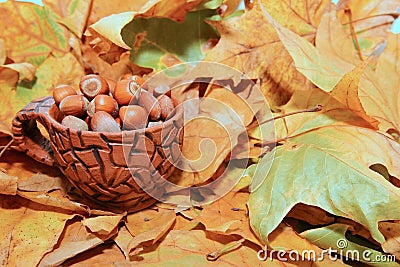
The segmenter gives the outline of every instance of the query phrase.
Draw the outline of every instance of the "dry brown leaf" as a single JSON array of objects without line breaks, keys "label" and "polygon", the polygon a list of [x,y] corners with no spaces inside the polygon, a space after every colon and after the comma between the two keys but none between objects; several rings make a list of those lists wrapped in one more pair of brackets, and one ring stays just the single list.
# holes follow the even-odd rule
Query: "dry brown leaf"
[{"label": "dry brown leaf", "polygon": [[199,222],[192,219],[193,218],[189,219],[184,216],[185,215],[179,214],[176,216],[176,220],[175,223],[173,227],[174,230],[191,230],[199,226]]},{"label": "dry brown leaf", "polygon": [[122,219],[125,215],[126,214],[120,214],[122,215],[106,216],[100,216],[88,218],[84,218],[81,223],[88,228],[92,233],[104,236],[107,235],[111,235],[109,234],[116,231],[113,230],[116,230],[118,225]]},{"label": "dry brown leaf", "polygon": [[117,234],[113,239],[121,251],[124,255],[126,259],[129,259],[130,258],[129,254],[129,250],[128,247],[130,242],[133,238],[133,237],[130,233],[125,225],[124,225],[120,227]]},{"label": "dry brown leaf", "polygon": [[250,227],[248,213],[246,205],[248,199],[249,193],[245,192],[229,192],[227,195],[209,205],[203,207],[203,210],[198,215],[193,217],[193,220],[202,223],[208,231],[214,232],[225,235],[238,235],[252,242],[261,246],[262,245],[253,233]]},{"label": "dry brown leaf", "polygon": [[105,267],[114,266],[118,267],[117,263],[125,261],[123,255],[116,245],[111,242],[107,242],[89,250],[79,254],[76,256],[64,262],[61,266],[78,267],[86,267],[90,266]]},{"label": "dry brown leaf", "polygon": [[362,78],[360,82],[359,96],[363,106],[369,116],[379,121],[379,129],[385,132],[391,129],[400,134],[400,99],[398,94],[400,83],[400,77],[399,73],[400,65],[400,60],[393,60],[400,56],[400,51],[399,47],[400,41],[400,36],[395,34],[390,34],[388,38],[386,47],[384,51],[380,56],[375,71],[369,70],[366,73]]},{"label": "dry brown leaf", "polygon": [[366,58],[373,53],[378,46],[384,43],[390,33],[390,29],[395,18],[396,18],[400,4],[398,0],[381,1],[367,0],[340,0],[337,7],[338,11],[338,15],[344,25],[348,26],[350,21],[357,36],[358,42],[362,49],[361,53],[364,58]]},{"label": "dry brown leaf", "polygon": [[43,0],[43,4],[51,9],[58,15],[57,22],[65,26],[79,38],[81,38],[86,25],[87,20],[89,15],[90,8],[93,0],[86,1],[66,0],[60,0],[62,1],[54,0]]},{"label": "dry brown leaf", "polygon": [[11,195],[16,195],[17,191],[18,181],[18,177],[9,175],[1,170],[0,171],[0,194]]},{"label": "dry brown leaf", "polygon": [[[245,246],[241,246],[235,249],[227,250],[224,254],[214,261],[207,261],[206,256],[210,253],[219,251],[225,247],[229,247],[230,242],[235,243],[239,239],[228,236],[223,236],[205,232],[200,230],[185,231],[175,230],[171,230],[168,234],[161,242],[147,248],[140,254],[133,258],[134,264],[140,266],[156,266],[172,264],[174,265],[187,265],[189,262],[197,266],[264,266],[264,263],[257,259],[257,251]],[[121,266],[129,266],[131,263],[123,263],[117,265]],[[272,266],[283,266],[278,263],[272,263]]]},{"label": "dry brown leaf", "polygon": [[85,214],[90,213],[89,209],[85,206],[79,203],[71,201],[66,197],[58,190],[49,193],[43,192],[27,192],[19,191],[16,193],[20,196],[33,202],[45,205],[61,212],[70,211],[81,214]]},{"label": "dry brown leaf", "polygon": [[134,237],[130,242],[128,246],[128,251],[130,255],[134,255],[140,252],[146,245],[142,243],[144,243],[151,240],[151,245],[155,243],[168,232],[175,221],[176,216],[175,212],[171,210],[167,210],[159,209],[159,211],[151,210],[147,209],[134,214],[128,215],[126,225],[129,231]]},{"label": "dry brown leaf", "polygon": [[359,82],[367,66],[366,64],[361,64],[363,65],[358,66],[344,76],[336,85],[331,92],[331,96],[347,107],[347,109],[351,111],[365,121],[371,123],[371,128],[378,129],[379,122],[375,119],[367,115],[365,110],[361,103],[359,96]]},{"label": "dry brown leaf", "polygon": [[[218,29],[222,36],[216,47],[208,52],[205,60],[214,61],[229,65],[244,73],[251,78],[262,78],[261,89],[272,107],[286,103],[289,99],[293,91],[310,88],[311,84],[300,73],[295,70],[292,60],[280,42],[278,37],[273,27],[268,22],[257,3],[250,11],[245,13],[239,17],[235,17],[228,20],[209,22]],[[265,7],[279,22],[300,34],[306,36],[308,40],[312,40],[314,36],[324,8],[330,1],[309,1],[306,6],[305,1],[291,1],[290,3],[279,1],[261,1]]]},{"label": "dry brown leaf", "polygon": [[386,241],[382,244],[382,248],[384,252],[389,253],[396,256],[397,259],[400,259],[400,225],[399,221],[394,221],[396,222],[380,222],[379,224],[379,228],[385,237]]},{"label": "dry brown leaf", "polygon": [[67,220],[73,217],[74,215],[57,212],[49,207],[29,202],[19,197],[1,196],[2,209],[0,211],[0,227],[1,235],[6,238],[2,241],[0,257],[2,256],[0,261],[6,266],[36,266],[44,254],[52,250],[58,239],[61,234]]},{"label": "dry brown leaf", "polygon": [[83,224],[81,221],[75,221],[70,224],[66,227],[57,247],[52,251],[44,256],[39,265],[40,266],[54,266],[58,265],[62,263],[66,260],[82,252],[86,251],[99,245],[103,243],[107,240],[112,236],[116,234],[117,231],[114,231],[109,234],[103,236],[95,233],[90,232]]},{"label": "dry brown leaf", "polygon": [[[265,14],[274,27],[281,41],[293,59],[297,70],[304,75],[311,81],[320,88],[325,91],[330,91],[337,84],[344,74],[350,72],[354,67],[354,65],[359,65],[359,61],[356,56],[352,56],[355,50],[350,38],[344,31],[343,27],[337,18],[331,4],[329,8],[322,18],[317,31],[316,46],[310,40],[287,28],[282,25],[276,23],[271,16],[271,14]],[[356,60],[356,64],[349,64],[349,60]],[[321,51],[318,47],[321,46]]]},{"label": "dry brown leaf", "polygon": [[2,121],[0,121],[0,138],[7,138],[7,139],[12,137],[11,129],[11,125],[7,125]]},{"label": "dry brown leaf", "polygon": [[19,178],[18,182],[21,183],[31,177],[37,173],[42,173],[48,175],[52,177],[59,177],[62,173],[56,168],[49,168],[49,166],[39,163],[31,158],[22,153],[12,150],[7,150],[0,159],[0,168],[7,170],[7,173],[12,176],[16,176]]},{"label": "dry brown leaf", "polygon": [[66,193],[67,190],[70,185],[65,177],[55,177],[40,173],[36,173],[28,179],[19,183],[18,184],[18,189],[23,191],[27,191],[38,192],[43,191],[47,192],[58,189]]},{"label": "dry brown leaf", "polygon": [[339,19],[338,20],[336,9],[334,5],[330,5],[326,13],[322,16],[321,21],[317,30],[315,45],[320,53],[326,57],[345,73],[350,72],[353,67],[360,64],[362,62],[358,55],[353,43],[349,32],[345,30]]}]

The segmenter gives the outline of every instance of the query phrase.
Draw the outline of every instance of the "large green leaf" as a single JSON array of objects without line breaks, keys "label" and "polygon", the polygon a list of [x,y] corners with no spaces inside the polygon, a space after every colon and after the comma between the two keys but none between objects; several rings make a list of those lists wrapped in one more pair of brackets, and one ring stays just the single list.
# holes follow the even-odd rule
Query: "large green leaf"
[{"label": "large green leaf", "polygon": [[138,17],[134,19],[124,27],[121,33],[124,41],[129,46],[133,48],[131,55],[132,61],[138,65],[159,70],[166,66],[171,65],[170,61],[174,62],[178,61],[185,62],[198,61],[203,59],[205,50],[201,47],[210,39],[219,37],[214,29],[204,21],[205,19],[215,14],[215,10],[200,10],[202,11],[189,12],[184,21],[180,23],[167,18],[142,18]]},{"label": "large green leaf", "polygon": [[400,219],[400,189],[394,186],[382,176],[368,168],[375,163],[384,165],[392,176],[400,177],[400,166],[396,163],[400,157],[400,144],[395,142],[383,135],[371,130],[350,126],[333,126],[331,127],[324,127],[292,139],[284,145],[276,148],[275,156],[270,173],[264,172],[262,166],[272,159],[267,156],[259,162],[260,170],[255,172],[254,179],[259,180],[265,178],[264,182],[251,195],[248,203],[250,212],[251,224],[254,230],[264,241],[268,243],[268,236],[278,225],[295,204],[302,203],[319,207],[333,214],[351,219],[361,224],[370,230],[372,237],[380,243],[384,243],[384,238],[378,229],[378,222],[383,220]]}]

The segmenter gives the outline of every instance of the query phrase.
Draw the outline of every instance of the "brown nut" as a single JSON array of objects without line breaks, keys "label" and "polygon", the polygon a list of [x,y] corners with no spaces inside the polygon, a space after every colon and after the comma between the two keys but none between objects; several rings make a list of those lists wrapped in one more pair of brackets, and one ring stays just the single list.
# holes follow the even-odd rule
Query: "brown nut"
[{"label": "brown nut", "polygon": [[114,97],[120,106],[136,104],[140,95],[141,89],[140,85],[135,81],[133,80],[121,80],[117,82],[114,92]]},{"label": "brown nut", "polygon": [[146,110],[142,107],[137,105],[127,105],[129,106],[124,106],[120,108],[119,115],[122,124],[123,130],[127,130],[142,129],[146,127],[148,119],[148,115]]},{"label": "brown nut", "polygon": [[102,94],[108,94],[109,92],[109,86],[106,80],[100,76],[95,74],[90,74],[82,77],[80,81],[79,87],[81,92],[90,100],[92,99],[96,96]]},{"label": "brown nut", "polygon": [[73,95],[65,97],[61,102],[60,101],[59,108],[60,110],[63,115],[70,115],[78,117],[82,117],[86,113],[87,107],[89,103],[87,99],[84,96],[80,95]]},{"label": "brown nut", "polygon": [[108,95],[97,95],[89,104],[87,108],[87,113],[91,118],[96,112],[100,111],[104,111],[112,115],[114,118],[118,116],[118,104],[116,100],[112,97]]},{"label": "brown nut", "polygon": [[53,97],[55,102],[58,107],[60,103],[65,97],[72,95],[76,95],[77,93],[75,89],[71,86],[62,84],[57,86],[53,89]]},{"label": "brown nut", "polygon": [[64,118],[61,123],[63,125],[69,128],[70,128],[82,131],[87,131],[89,130],[88,125],[85,121],[81,119],[74,116],[69,115],[65,117]]},{"label": "brown nut", "polygon": [[112,79],[107,78],[103,78],[107,81],[109,88],[109,92],[112,96],[114,93],[115,88],[116,84],[116,81]]},{"label": "brown nut", "polygon": [[164,121],[167,118],[170,113],[174,111],[174,104],[170,97],[169,97],[166,95],[160,95],[157,99],[160,104],[161,110],[161,117]]},{"label": "brown nut", "polygon": [[138,103],[139,105],[145,108],[149,115],[150,120],[154,121],[159,119],[161,115],[161,108],[160,104],[157,99],[153,96],[153,94],[147,91],[143,90],[142,90],[140,94],[139,100]]},{"label": "brown nut", "polygon": [[132,80],[136,81],[141,87],[145,82],[145,80],[140,76],[127,73],[127,74],[122,75],[120,78],[120,80]]},{"label": "brown nut", "polygon": [[92,117],[90,121],[90,125],[92,130],[98,132],[120,132],[120,127],[118,124],[110,114],[104,111],[97,111]]}]

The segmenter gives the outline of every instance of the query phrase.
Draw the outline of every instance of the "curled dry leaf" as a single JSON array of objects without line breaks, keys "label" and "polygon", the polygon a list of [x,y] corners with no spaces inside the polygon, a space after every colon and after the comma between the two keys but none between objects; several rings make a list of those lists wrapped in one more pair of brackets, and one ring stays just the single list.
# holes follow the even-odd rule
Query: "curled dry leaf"
[{"label": "curled dry leaf", "polygon": [[335,217],[322,209],[317,207],[306,205],[302,203],[297,203],[291,210],[288,214],[287,217],[289,217],[304,221],[312,225],[326,225],[335,222]]},{"label": "curled dry leaf", "polygon": [[58,242],[58,246],[53,250],[50,253],[46,254],[40,262],[39,266],[55,266],[59,265],[68,259],[78,254],[88,250],[97,246],[103,243],[107,240],[112,236],[116,234],[116,230],[106,235],[100,235],[92,232],[86,227],[85,227],[81,221],[74,221],[67,225],[63,233],[62,238]]},{"label": "curled dry leaf", "polygon": [[128,215],[126,224],[127,228],[133,237],[128,244],[127,251],[129,255],[134,255],[140,253],[144,248],[146,246],[145,242],[151,241],[150,244],[154,244],[169,231],[174,222],[175,222],[176,216],[175,212],[172,210],[167,210],[159,209],[159,211],[151,210],[147,210],[141,211],[137,213]]},{"label": "curled dry leaf", "polygon": [[41,192],[28,192],[18,191],[18,195],[33,202],[47,206],[52,208],[60,212],[70,211],[79,214],[85,214],[90,213],[87,207],[79,203],[72,201],[66,197],[58,190],[49,193]]},{"label": "curled dry leaf", "polygon": [[296,1],[290,3],[278,1],[258,1],[251,10],[238,17],[231,18],[227,20],[215,21],[208,22],[217,28],[221,34],[221,38],[216,47],[208,52],[205,60],[223,63],[228,65],[244,73],[250,78],[262,78],[261,88],[269,103],[272,108],[285,103],[289,100],[292,93],[296,90],[303,90],[312,86],[295,68],[289,55],[280,42],[278,36],[273,27],[266,18],[260,7],[259,2],[261,2],[265,7],[283,26],[288,27],[301,35],[307,36],[311,41],[315,35],[315,30],[318,25],[324,10],[329,1],[308,1],[306,5],[304,1]]},{"label": "curled dry leaf", "polygon": [[109,235],[116,230],[118,225],[122,219],[125,215],[126,214],[120,214],[122,215],[106,216],[100,216],[89,218],[85,218],[82,220],[82,224],[87,227],[90,231],[90,232],[95,233],[102,236],[106,236]]},{"label": "curled dry leaf", "polygon": [[63,266],[79,267],[80,266],[117,266],[121,267],[126,263],[124,260],[124,256],[119,249],[118,246],[111,242],[106,242],[89,250],[79,254],[67,260],[63,264]]},{"label": "curled dry leaf", "polygon": [[400,56],[400,49],[398,48],[400,43],[400,36],[395,34],[389,34],[386,47],[384,51],[380,56],[377,63],[375,71],[370,70],[361,78],[359,93],[361,102],[368,115],[380,123],[379,129],[385,132],[391,129],[400,134],[400,99],[398,95],[398,90],[400,83],[399,69],[400,69],[399,60],[393,60]]},{"label": "curled dry leaf", "polygon": [[63,177],[55,177],[40,173],[37,173],[32,176],[26,180],[22,181],[23,182],[18,183],[18,189],[21,190],[25,191],[38,192],[43,191],[47,192],[58,189],[66,193],[66,189],[68,189],[69,185],[68,181]]},{"label": "curled dry leaf", "polygon": [[130,234],[130,233],[125,225],[120,227],[116,236],[112,238],[117,245],[120,250],[121,250],[125,257],[125,259],[129,259],[130,258],[129,254],[129,250],[128,247],[130,242],[133,238],[132,234]]}]

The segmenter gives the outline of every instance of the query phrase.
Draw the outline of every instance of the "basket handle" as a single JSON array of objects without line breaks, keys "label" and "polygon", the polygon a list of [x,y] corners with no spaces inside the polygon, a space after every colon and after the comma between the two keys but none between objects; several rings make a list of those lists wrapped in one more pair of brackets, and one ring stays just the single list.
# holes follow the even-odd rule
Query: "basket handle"
[{"label": "basket handle", "polygon": [[44,137],[37,126],[37,122],[43,125],[47,132],[49,132],[51,122],[49,112],[50,109],[54,103],[54,99],[50,96],[41,98],[32,101],[16,114],[12,123],[12,131],[15,144],[19,150],[25,153],[37,161],[45,164],[51,166],[55,165],[52,148],[48,139]]}]

